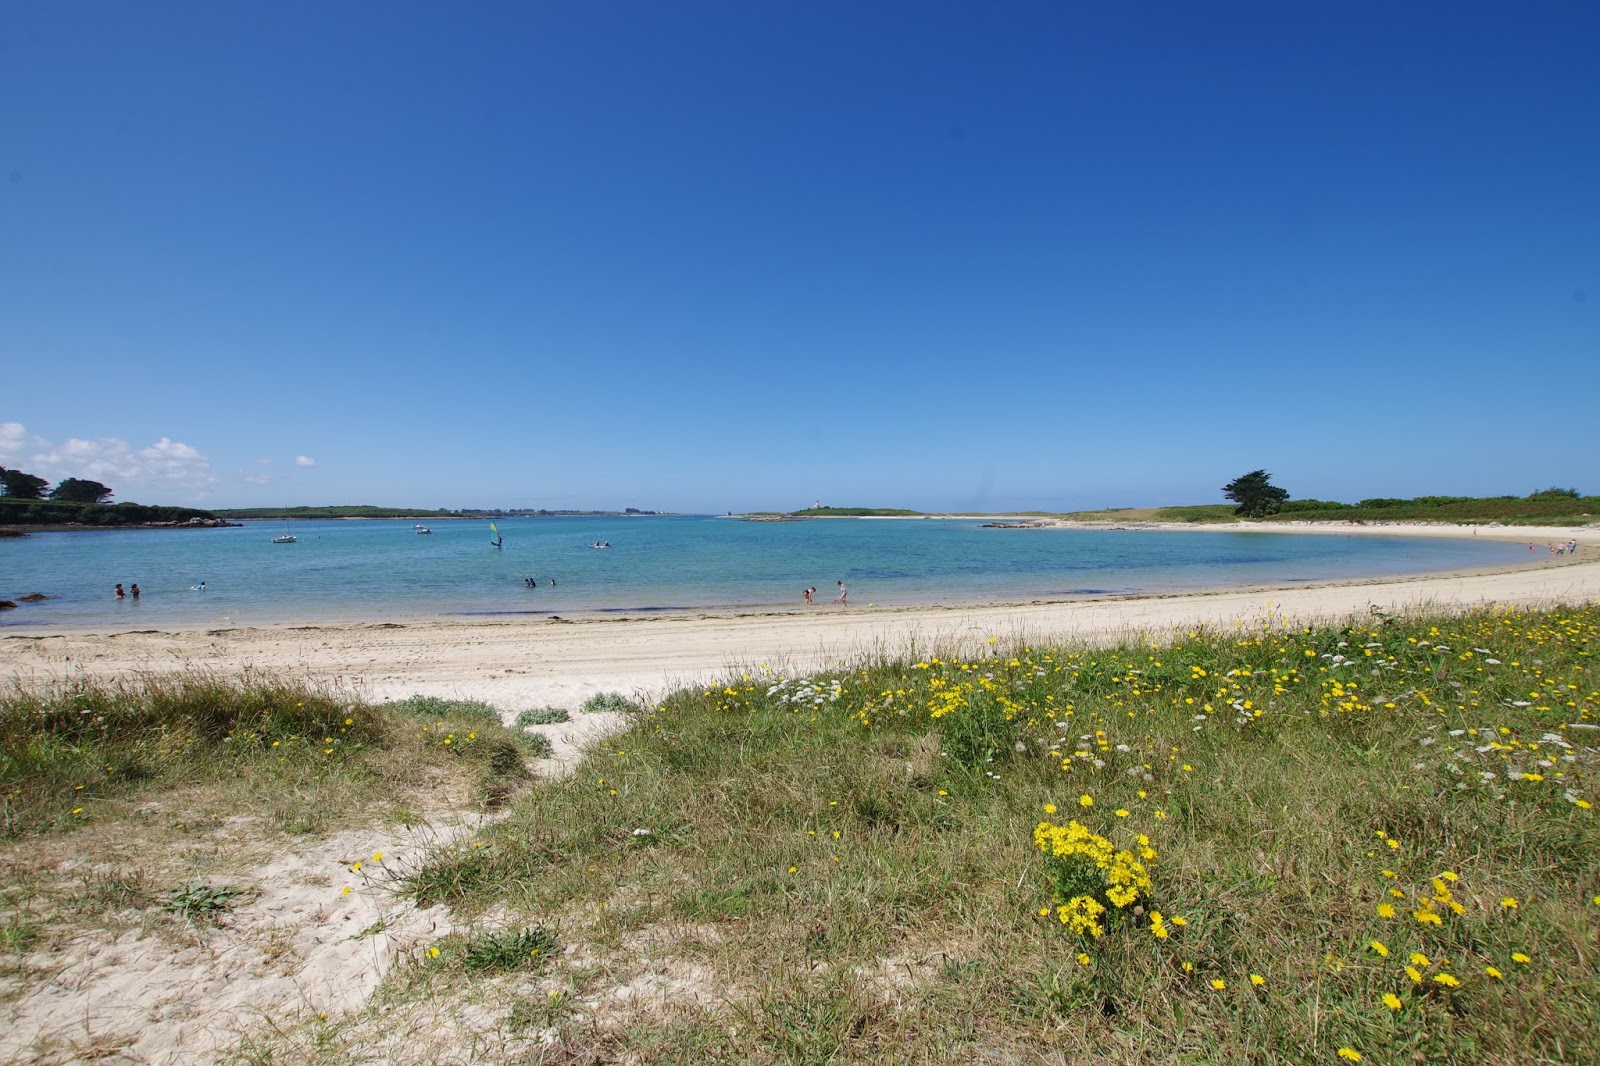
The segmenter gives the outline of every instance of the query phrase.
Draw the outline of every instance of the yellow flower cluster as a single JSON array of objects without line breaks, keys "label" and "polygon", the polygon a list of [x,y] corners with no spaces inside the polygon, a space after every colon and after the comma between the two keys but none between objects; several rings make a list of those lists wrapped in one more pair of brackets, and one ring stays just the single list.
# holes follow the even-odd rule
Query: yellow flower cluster
[{"label": "yellow flower cluster", "polygon": [[[1072,885],[1092,888],[1093,892],[1078,892],[1055,910],[1059,920],[1075,932],[1098,938],[1106,931],[1100,919],[1111,908],[1121,911],[1150,896],[1151,882],[1148,870],[1133,851],[1116,848],[1109,839],[1096,833],[1075,820],[1069,820],[1065,826],[1042,820],[1034,830],[1034,843],[1047,857],[1057,874],[1058,885]],[[1149,862],[1155,859],[1156,851],[1141,833],[1140,851]],[[1155,936],[1164,939],[1165,921],[1157,917]]]}]

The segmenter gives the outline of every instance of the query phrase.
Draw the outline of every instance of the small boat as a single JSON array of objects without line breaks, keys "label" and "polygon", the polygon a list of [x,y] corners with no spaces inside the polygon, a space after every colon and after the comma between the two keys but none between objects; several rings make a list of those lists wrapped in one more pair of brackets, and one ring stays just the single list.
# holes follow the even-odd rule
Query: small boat
[{"label": "small boat", "polygon": [[273,537],[271,542],[275,544],[289,544],[297,542],[297,537],[289,532],[287,520],[283,534],[278,536]]},{"label": "small boat", "polygon": [[432,530],[425,526],[420,524],[414,525],[414,532],[419,535],[427,535],[432,533]]}]

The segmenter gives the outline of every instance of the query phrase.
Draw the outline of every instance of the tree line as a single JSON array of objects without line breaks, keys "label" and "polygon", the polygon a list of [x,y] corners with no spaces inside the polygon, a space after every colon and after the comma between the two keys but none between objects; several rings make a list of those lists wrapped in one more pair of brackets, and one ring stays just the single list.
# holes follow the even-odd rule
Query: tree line
[{"label": "tree line", "polygon": [[97,481],[72,477],[66,478],[51,489],[47,480],[19,470],[0,467],[0,495],[14,499],[31,500],[47,499],[66,503],[104,503],[109,501],[113,494],[112,488]]}]

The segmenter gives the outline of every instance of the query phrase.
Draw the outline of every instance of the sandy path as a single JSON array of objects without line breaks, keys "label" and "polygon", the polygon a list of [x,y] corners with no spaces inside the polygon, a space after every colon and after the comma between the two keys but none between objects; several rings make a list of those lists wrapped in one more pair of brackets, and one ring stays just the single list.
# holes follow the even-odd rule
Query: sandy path
[{"label": "sandy path", "polygon": [[[1496,529],[1490,535],[1539,544],[1526,567],[1499,573],[1473,572],[1334,585],[1249,588],[1206,593],[944,608],[881,609],[819,605],[807,611],[536,621],[427,621],[406,625],[275,627],[205,631],[10,633],[0,641],[0,675],[32,683],[72,676],[104,678],[196,668],[233,672],[245,667],[339,682],[377,700],[416,694],[483,699],[509,712],[547,704],[572,708],[597,691],[618,691],[630,696],[656,698],[675,687],[712,681],[733,665],[759,663],[802,669],[873,650],[968,646],[993,636],[1070,638],[1259,619],[1270,613],[1300,618],[1348,616],[1377,607],[1390,611],[1425,605],[1580,602],[1600,598],[1600,529]],[[1471,535],[1464,529],[1429,527],[1336,527],[1332,531],[1428,535]],[[1581,543],[1578,557],[1548,555],[1545,543],[1573,538]]]}]

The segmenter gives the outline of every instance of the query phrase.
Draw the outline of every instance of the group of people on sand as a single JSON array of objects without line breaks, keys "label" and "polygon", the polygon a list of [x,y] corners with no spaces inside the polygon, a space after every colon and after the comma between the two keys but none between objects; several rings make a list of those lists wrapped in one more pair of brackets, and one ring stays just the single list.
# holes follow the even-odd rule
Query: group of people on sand
[{"label": "group of people on sand", "polygon": [[[836,582],[838,589],[838,594],[833,602],[842,605],[847,604],[848,588],[841,579]],[[815,602],[813,598],[817,590],[814,586],[803,589],[803,599],[806,605],[811,605]]]},{"label": "group of people on sand", "polygon": [[[1549,553],[1556,555],[1576,554],[1578,549],[1577,543],[1575,538],[1564,544],[1560,543],[1552,543],[1547,546]],[[1530,543],[1529,548],[1530,551],[1534,550],[1534,545]]]}]

